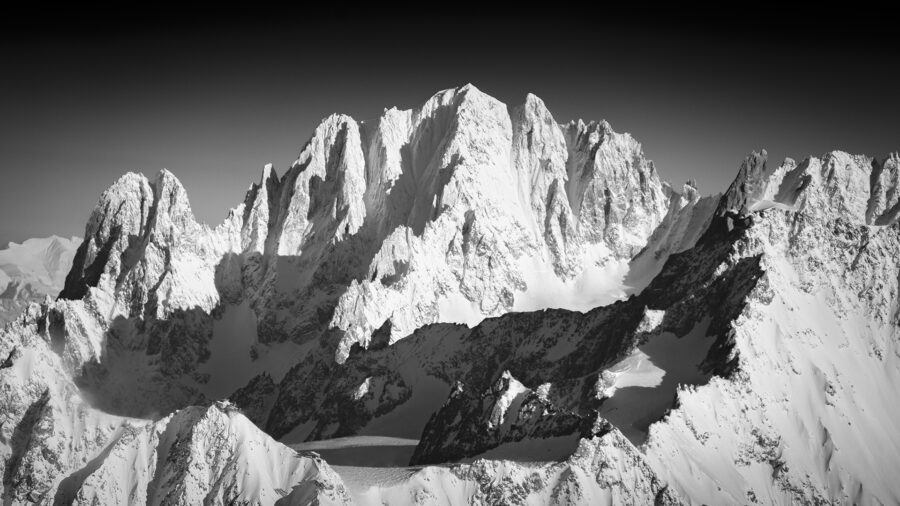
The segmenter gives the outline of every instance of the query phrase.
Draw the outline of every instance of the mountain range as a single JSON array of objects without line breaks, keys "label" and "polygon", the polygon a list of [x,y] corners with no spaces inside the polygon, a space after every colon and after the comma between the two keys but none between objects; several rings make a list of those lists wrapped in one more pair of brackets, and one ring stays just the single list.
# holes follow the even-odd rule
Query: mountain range
[{"label": "mountain range", "polygon": [[[31,301],[0,333],[0,467],[5,503],[80,504],[787,504],[887,504],[899,502],[900,437],[894,393],[900,382],[900,227],[900,155],[878,159],[840,152],[771,164],[765,151],[750,153],[725,193],[703,197],[694,181],[676,187],[662,180],[636,140],[603,122],[558,123],[537,96],[511,108],[469,85],[437,93],[416,110],[388,109],[374,122],[334,114],[321,122],[292,165],[280,174],[269,164],[224,221],[213,228],[195,220],[186,191],[172,173],[125,174],[100,196],[62,284],[58,267],[70,262],[55,252],[45,279],[59,290],[56,300]],[[377,468],[362,463],[377,455]]]}]

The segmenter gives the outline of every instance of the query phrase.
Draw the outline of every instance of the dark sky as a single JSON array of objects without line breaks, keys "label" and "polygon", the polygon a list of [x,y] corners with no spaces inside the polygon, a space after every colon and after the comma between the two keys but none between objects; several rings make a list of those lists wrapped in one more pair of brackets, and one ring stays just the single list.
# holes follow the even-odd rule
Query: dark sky
[{"label": "dark sky", "polygon": [[0,244],[48,234],[79,235],[100,193],[126,170],[155,174],[163,166],[176,174],[187,188],[197,217],[211,224],[219,223],[268,161],[282,172],[298,153],[320,119],[336,111],[361,119],[375,119],[385,107],[415,107],[439,90],[471,83],[510,105],[519,104],[530,91],[544,99],[557,121],[606,118],[617,131],[633,133],[665,179],[678,183],[696,177],[704,194],[724,190],[747,152],[765,147],[774,161],[839,149],[882,157],[900,148],[900,86],[896,35],[878,27],[880,15],[870,12],[810,14],[761,7],[707,21],[687,13],[608,12],[571,4],[552,6],[569,11],[489,12],[472,5],[450,4],[439,11],[396,14],[341,5],[330,11],[244,13],[139,11],[132,12],[4,13],[0,33]]}]

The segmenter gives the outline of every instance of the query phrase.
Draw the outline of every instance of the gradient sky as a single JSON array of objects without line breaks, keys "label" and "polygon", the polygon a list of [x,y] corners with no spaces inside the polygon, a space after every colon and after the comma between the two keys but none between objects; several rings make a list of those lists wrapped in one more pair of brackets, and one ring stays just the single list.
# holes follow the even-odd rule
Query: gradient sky
[{"label": "gradient sky", "polygon": [[881,157],[900,149],[900,85],[896,36],[876,28],[878,16],[864,12],[818,16],[762,8],[706,23],[686,16],[648,19],[644,13],[611,16],[581,8],[568,13],[494,13],[463,4],[413,17],[366,11],[235,13],[186,13],[174,22],[166,12],[141,12],[114,19],[83,12],[40,17],[32,13],[6,16],[0,25],[0,244],[48,234],[80,235],[101,192],[126,170],[152,175],[165,166],[186,185],[197,218],[217,225],[269,161],[281,172],[292,162],[320,119],[336,111],[361,119],[375,119],[385,107],[416,107],[435,92],[469,82],[510,105],[521,103],[529,91],[544,99],[557,121],[606,118],[616,131],[633,133],[665,179],[678,183],[694,177],[705,194],[725,190],[747,152],[765,147],[774,161],[838,149]]}]

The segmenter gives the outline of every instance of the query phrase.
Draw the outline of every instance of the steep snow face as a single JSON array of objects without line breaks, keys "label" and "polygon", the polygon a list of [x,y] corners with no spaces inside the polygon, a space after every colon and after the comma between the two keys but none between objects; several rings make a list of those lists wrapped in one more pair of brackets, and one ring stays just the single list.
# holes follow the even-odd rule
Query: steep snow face
[{"label": "steep snow face", "polygon": [[[895,164],[896,155],[882,163],[838,152],[799,163],[790,160],[754,185],[735,185],[729,191],[730,202],[743,202],[741,210],[752,209],[759,195],[774,196],[765,210],[753,213],[744,239],[736,244],[735,257],[759,256],[765,274],[748,296],[745,308],[735,322],[731,336],[740,365],[731,379],[716,378],[706,386],[679,390],[677,407],[664,422],[653,425],[645,450],[652,465],[677,491],[699,503],[812,503],[823,502],[887,504],[900,500],[894,477],[900,443],[897,432],[888,426],[897,416],[892,392],[900,376],[900,355],[898,351],[898,272],[900,268],[900,234],[895,220],[884,217],[895,190],[884,183],[885,168]],[[765,162],[764,155],[749,159],[747,166]]]},{"label": "steep snow face", "polygon": [[48,296],[55,298],[63,288],[65,278],[72,266],[73,257],[81,239],[76,237],[66,238],[52,236],[45,238],[35,238],[26,240],[22,244],[10,243],[6,249],[0,250],[0,325],[7,323],[20,314],[29,302],[38,302]]},{"label": "steep snow face", "polygon": [[79,305],[66,301],[39,305],[32,303],[21,317],[0,332],[0,432],[0,472],[2,479],[4,503],[54,502],[56,497],[64,498],[81,476],[77,470],[91,467],[127,419],[91,409],[72,377],[85,361],[95,359],[99,354],[99,343],[93,339],[103,334],[101,329],[93,327],[95,318],[82,312]]}]

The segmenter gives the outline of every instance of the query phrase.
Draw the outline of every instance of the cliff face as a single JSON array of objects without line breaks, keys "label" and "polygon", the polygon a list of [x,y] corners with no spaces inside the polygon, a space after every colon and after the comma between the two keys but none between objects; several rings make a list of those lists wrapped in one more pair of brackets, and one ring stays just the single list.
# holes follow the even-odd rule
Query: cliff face
[{"label": "cliff face", "polygon": [[[517,311],[556,307],[584,310],[619,299],[647,282],[650,276],[625,278],[631,257],[647,248],[640,271],[653,274],[669,254],[691,247],[713,210],[689,185],[679,195],[662,182],[631,136],[614,133],[607,123],[558,125],[540,99],[529,94],[524,104],[512,109],[470,86],[438,93],[419,108],[406,111],[388,110],[373,123],[361,123],[340,114],[324,119],[295,162],[281,177],[270,165],[224,222],[213,229],[195,221],[184,189],[171,173],[162,170],[154,179],[127,173],[103,194],[91,216],[61,297],[82,302],[115,339],[106,339],[103,359],[87,365],[81,381],[121,415],[142,416],[229,394],[264,373],[279,382],[296,361],[344,362],[354,346],[365,348],[389,345],[432,323],[476,324],[484,318]],[[135,396],[111,383],[131,383],[142,395]]]},{"label": "cliff face", "polygon": [[[185,190],[171,173],[125,175],[103,194],[91,216],[59,300],[33,304],[0,334],[0,446],[5,500],[13,502],[254,503],[362,502],[591,503],[897,502],[900,497],[887,470],[896,468],[900,444],[889,424],[896,418],[890,393],[900,380],[897,331],[900,315],[897,155],[881,161],[838,152],[770,168],[764,152],[751,154],[724,196],[701,197],[693,182],[677,191],[661,180],[635,140],[602,122],[558,124],[537,96],[512,109],[470,86],[438,93],[416,110],[387,110],[373,123],[335,114],[322,122],[293,165],[280,177],[270,165],[224,222],[213,229],[194,220]],[[411,471],[398,479],[361,493],[315,455],[297,455],[283,443],[384,432],[418,440],[414,464],[459,463]]]},{"label": "cliff face", "polygon": [[62,296],[81,299],[92,286],[115,299],[109,313],[142,318],[166,318],[174,311],[198,307],[208,312],[221,302],[248,301],[256,314],[260,343],[324,339],[341,362],[355,342],[366,348],[374,331],[388,324],[392,343],[425,324],[441,321],[473,322],[510,311],[518,293],[529,290],[525,268],[543,270],[561,283],[570,282],[587,269],[631,259],[647,242],[680,197],[660,181],[652,164],[643,158],[639,144],[628,135],[617,134],[605,123],[557,125],[541,100],[531,95],[510,113],[505,105],[469,86],[437,94],[417,110],[390,110],[370,125],[339,114],[323,120],[293,166],[280,178],[270,165],[224,224],[212,230],[195,222],[182,186],[165,170],[152,181],[130,173],[104,193],[88,224],[86,238]]}]

